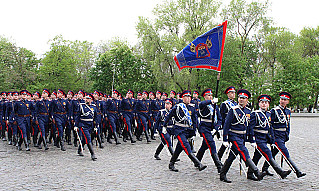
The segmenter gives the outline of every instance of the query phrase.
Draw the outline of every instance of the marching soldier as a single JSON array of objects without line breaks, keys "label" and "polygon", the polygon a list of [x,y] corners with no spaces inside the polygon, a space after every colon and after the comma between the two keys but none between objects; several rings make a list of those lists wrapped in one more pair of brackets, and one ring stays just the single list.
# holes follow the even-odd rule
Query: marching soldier
[{"label": "marching soldier", "polygon": [[57,138],[57,147],[59,148],[61,145],[61,150],[64,151],[66,150],[64,146],[63,134],[65,126],[69,118],[70,114],[70,106],[67,100],[63,99],[65,98],[65,93],[63,90],[59,89],[57,93],[57,98],[59,99],[52,100],[50,110],[50,115],[52,119],[53,124],[54,126],[55,124],[58,135]]},{"label": "marching soldier", "polygon": [[[272,149],[272,154],[274,158],[279,151],[278,149],[279,149],[283,156],[287,161],[287,162],[292,169],[293,169],[296,174],[298,178],[302,177],[306,175],[306,173],[302,173],[300,170],[292,160],[290,156],[289,152],[285,144],[289,139],[290,129],[290,119],[291,111],[287,107],[291,98],[292,97],[290,93],[286,92],[283,92],[279,93],[280,98],[279,105],[271,110],[271,122],[274,132],[275,141],[275,145]],[[269,165],[268,163],[264,163],[262,170],[269,175],[268,169]]]},{"label": "marching soldier", "polygon": [[[152,115],[152,122],[154,122],[155,123],[157,115],[158,115],[160,109],[161,110],[163,106],[163,100],[160,99],[161,95],[161,93],[158,89],[156,92],[156,99],[151,100],[150,107]],[[151,135],[151,139],[154,140],[156,140],[154,136],[154,131],[156,131],[156,129],[154,125],[153,130]]]},{"label": "marching soldier", "polygon": [[[220,180],[227,183],[231,183],[231,181],[227,179],[226,175],[232,163],[235,159],[238,153],[245,163],[253,172],[256,176],[258,180],[262,180],[265,174],[261,173],[250,157],[247,149],[245,146],[246,130],[248,127],[251,110],[246,107],[248,100],[251,96],[250,91],[243,89],[237,91],[239,105],[231,108],[226,118],[223,129],[223,138],[224,144],[227,148],[229,145],[228,141],[232,143],[230,150],[231,151],[222,168],[220,174]],[[252,143],[252,147],[256,147],[256,143]]]},{"label": "marching soldier", "polygon": [[50,107],[50,103],[52,103],[47,99],[50,97],[50,93],[48,89],[43,89],[41,97],[43,98],[41,99],[36,102],[36,106],[35,110],[36,110],[37,119],[36,123],[40,131],[40,137],[37,144],[38,145],[38,149],[42,149],[41,145],[42,141],[46,151],[47,150],[50,148],[48,148],[45,136],[46,134],[46,126],[48,126],[50,121],[50,110],[49,112]]},{"label": "marching soldier", "polygon": [[6,101],[7,93],[5,92],[1,92],[0,95],[1,93],[0,108],[0,131],[1,129],[0,135],[0,139],[1,137],[3,141],[7,141],[6,136],[6,127],[4,122],[5,120],[5,113],[6,107],[5,109]]},{"label": "marching soldier", "polygon": [[106,119],[110,122],[109,123],[111,131],[108,136],[108,139],[110,139],[112,135],[113,134],[116,144],[121,144],[118,139],[117,132],[117,126],[119,119],[119,110],[120,102],[118,99],[119,92],[117,90],[113,90],[112,95],[112,99],[108,99],[108,100],[106,103],[105,108],[107,115]]},{"label": "marching soldier", "polygon": [[18,144],[18,150],[22,150],[21,147],[23,141],[25,143],[26,151],[30,151],[29,144],[27,138],[27,128],[31,126],[31,111],[33,108],[33,104],[29,101],[27,99],[28,90],[23,90],[21,91],[20,92],[21,96],[21,100],[15,102],[14,107],[15,116],[19,130],[20,130],[21,134]]},{"label": "marching soldier", "polygon": [[[222,164],[217,155],[216,151],[216,147],[214,139],[214,135],[218,130],[221,125],[221,116],[217,104],[215,109],[213,106],[212,95],[212,91],[211,89],[207,89],[202,92],[202,95],[204,98],[206,100],[199,103],[199,114],[201,119],[198,130],[200,134],[203,138],[202,144],[196,155],[200,162],[201,161],[206,150],[209,149],[212,158],[219,173],[222,167]],[[214,125],[212,125],[213,119],[214,121]],[[212,120],[213,116],[214,114],[214,120],[213,118]]]},{"label": "marching soldier", "polygon": [[81,135],[81,143],[78,149],[78,152],[79,156],[84,156],[82,151],[83,151],[82,145],[83,146],[86,144],[89,150],[91,155],[91,159],[94,161],[97,159],[94,153],[93,147],[91,141],[91,134],[90,136],[91,131],[94,126],[94,124],[96,121],[97,114],[98,112],[96,106],[92,103],[94,99],[93,95],[89,94],[88,93],[85,97],[85,103],[80,103],[79,108],[77,108],[77,114],[75,117],[75,125],[74,129],[77,133],[79,131]]},{"label": "marching soldier", "polygon": [[155,127],[158,131],[160,135],[161,139],[161,142],[157,148],[155,153],[154,156],[156,160],[161,160],[161,158],[159,156],[165,145],[167,146],[170,153],[172,156],[174,153],[170,137],[171,133],[172,135],[173,122],[174,121],[170,120],[169,121],[166,128],[163,127],[163,124],[172,107],[173,103],[174,102],[170,99],[166,99],[165,102],[165,109],[161,109],[157,114],[156,118]]},{"label": "marching soldier", "polygon": [[170,99],[173,101],[174,105],[178,104],[179,102],[179,100],[175,99],[176,93],[174,90],[171,90],[170,93]]},{"label": "marching soldier", "polygon": [[150,102],[151,101],[147,100],[148,93],[147,91],[143,91],[142,94],[142,100],[138,100],[135,105],[134,108],[134,112],[138,114],[137,115],[141,125],[141,127],[137,135],[137,139],[139,140],[143,129],[144,132],[146,137],[147,143],[151,142],[151,141],[148,134],[148,126],[150,111]]},{"label": "marching soldier", "polygon": [[13,129],[11,121],[12,122],[11,120],[9,123],[9,116],[12,115],[12,106],[11,106],[13,102],[13,97],[12,92],[8,92],[7,99],[8,99],[6,103],[5,104],[5,110],[3,114],[4,116],[5,124],[7,129],[8,137],[8,144],[11,145],[16,141],[13,141]]},{"label": "marching soldier", "polygon": [[169,122],[173,116],[176,122],[173,127],[173,131],[175,136],[177,137],[178,143],[176,147],[173,155],[170,160],[169,169],[176,172],[178,171],[174,165],[180,153],[184,150],[187,155],[198,169],[200,171],[204,170],[207,166],[203,165],[198,159],[192,152],[190,145],[187,139],[195,136],[195,130],[198,126],[198,119],[195,108],[194,104],[190,104],[191,98],[191,91],[187,90],[184,90],[181,95],[183,102],[175,105],[169,113],[163,125],[166,129]]},{"label": "marching soldier", "polygon": [[72,145],[71,140],[71,131],[73,130],[73,126],[71,117],[73,112],[72,110],[72,106],[71,106],[73,101],[74,93],[73,91],[69,90],[67,94],[67,98],[66,100],[68,104],[70,107],[70,112],[69,110],[70,116],[69,116],[66,124],[65,135],[65,139],[68,145]]},{"label": "marching soldier", "polygon": [[[168,94],[165,92],[163,92],[162,95],[161,99],[164,100],[166,100],[168,98]],[[165,109],[165,105],[163,105],[162,109]]]},{"label": "marching soldier", "polygon": [[[253,162],[257,165],[262,155],[263,155],[268,162],[273,168],[281,177],[283,179],[287,177],[291,172],[291,170],[283,171],[273,158],[270,150],[267,146],[267,142],[274,143],[274,136],[272,128],[270,125],[270,112],[268,111],[269,105],[271,101],[271,96],[263,94],[258,97],[259,105],[259,110],[253,111],[251,114],[249,128],[248,128],[250,132],[249,137],[252,141],[257,143],[257,147],[255,150],[253,158]],[[249,168],[247,174],[247,178],[253,180],[258,180],[253,174],[252,168]]]},{"label": "marching soldier", "polygon": [[104,107],[103,103],[100,99],[100,92],[96,90],[95,90],[93,94],[94,98],[93,104],[95,105],[98,112],[97,112],[95,129],[98,130],[91,133],[93,134],[92,138],[94,139],[96,137],[99,144],[99,148],[104,148],[104,146],[103,146],[100,134],[101,134],[102,122],[104,114]]},{"label": "marching soldier", "polygon": [[[73,100],[72,99],[71,110],[71,114],[70,119],[71,117],[71,122],[73,125],[75,121],[74,121],[76,116],[78,115],[78,108],[80,107],[80,103],[84,103],[85,102],[83,98],[85,97],[85,92],[83,90],[79,90],[77,95],[77,99]],[[74,143],[74,147],[78,147],[77,142],[77,135],[75,130],[73,128]]]},{"label": "marching soldier", "polygon": [[126,95],[126,98],[122,100],[120,107],[120,111],[121,111],[123,115],[123,119],[125,127],[123,133],[123,140],[125,143],[128,135],[132,143],[134,143],[137,142],[133,139],[132,130],[132,125],[134,122],[134,113],[133,113],[135,101],[136,100],[132,99],[134,96],[134,91],[129,89]]},{"label": "marching soldier", "polygon": [[[227,96],[229,98],[225,101],[221,103],[220,110],[221,115],[222,119],[222,127],[224,127],[225,120],[228,113],[231,108],[236,106],[237,104],[238,103],[234,100],[236,96],[236,90],[234,86],[231,86],[227,88],[226,89],[224,92]],[[218,156],[220,160],[221,160],[224,153],[226,149],[226,146],[222,144],[218,152]]]}]

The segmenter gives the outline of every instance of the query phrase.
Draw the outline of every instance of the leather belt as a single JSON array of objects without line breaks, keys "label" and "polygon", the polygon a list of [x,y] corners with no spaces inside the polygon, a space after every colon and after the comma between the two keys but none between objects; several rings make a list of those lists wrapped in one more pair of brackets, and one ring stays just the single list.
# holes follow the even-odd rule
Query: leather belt
[{"label": "leather belt", "polygon": [[53,114],[57,114],[62,115],[66,114],[66,112],[56,112]]},{"label": "leather belt", "polygon": [[117,114],[119,112],[115,111],[107,111],[110,113]]},{"label": "leather belt", "polygon": [[210,119],[203,119],[202,117],[201,121],[204,122],[212,123],[211,122],[213,121]]},{"label": "leather belt", "polygon": [[243,131],[230,129],[231,132],[239,134],[246,134],[246,130]]},{"label": "leather belt", "polygon": [[254,132],[263,133],[264,134],[268,134],[268,130],[264,130],[254,129]]},{"label": "leather belt", "polygon": [[31,115],[30,114],[26,115],[19,115],[18,113],[18,117],[30,117]]},{"label": "leather belt", "polygon": [[275,129],[273,130],[280,131],[286,131],[286,128],[277,128],[279,129]]},{"label": "leather belt", "polygon": [[134,110],[123,110],[127,112],[132,112]]},{"label": "leather belt", "polygon": [[100,113],[97,113],[97,115],[102,115],[101,111]]},{"label": "leather belt", "polygon": [[183,127],[189,127],[189,125],[187,124],[180,123],[176,122],[175,125]]},{"label": "leather belt", "polygon": [[139,111],[137,112],[147,113],[149,111]]},{"label": "leather belt", "polygon": [[153,112],[159,112],[159,110],[153,110]]},{"label": "leather belt", "polygon": [[50,115],[47,113],[39,113],[39,115]]},{"label": "leather belt", "polygon": [[92,119],[79,119],[82,121],[86,121],[90,122],[94,120]]}]

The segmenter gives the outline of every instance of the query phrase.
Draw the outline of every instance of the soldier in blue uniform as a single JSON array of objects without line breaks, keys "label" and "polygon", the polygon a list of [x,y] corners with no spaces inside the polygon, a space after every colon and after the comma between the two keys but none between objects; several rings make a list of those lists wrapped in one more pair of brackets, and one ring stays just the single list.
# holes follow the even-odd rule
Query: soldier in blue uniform
[{"label": "soldier in blue uniform", "polygon": [[[71,112],[70,119],[71,117],[71,122],[74,126],[74,120],[75,118],[78,114],[78,110],[76,110],[80,107],[80,103],[84,103],[85,102],[83,98],[84,98],[85,94],[86,93],[82,90],[79,90],[77,95],[77,99],[73,100],[72,101],[71,108]],[[73,128],[74,143],[74,147],[78,147],[77,142],[77,137],[76,130],[75,132]]]},{"label": "soldier in blue uniform", "polygon": [[106,117],[109,122],[110,127],[111,131],[108,136],[108,139],[110,139],[113,134],[115,141],[117,145],[120,144],[121,144],[118,139],[117,132],[117,126],[119,119],[119,110],[120,102],[118,99],[119,92],[117,90],[113,90],[112,95],[112,99],[108,99],[108,100],[105,105],[105,109],[107,116],[108,117]]},{"label": "soldier in blue uniform", "polygon": [[37,101],[35,107],[37,118],[37,119],[36,123],[40,131],[40,137],[37,144],[39,149],[42,149],[41,143],[43,142],[43,143],[45,150],[46,150],[50,149],[48,148],[45,136],[46,134],[46,126],[48,126],[50,121],[50,110],[49,112],[51,102],[48,100],[50,96],[50,91],[47,89],[43,89],[41,97],[43,97],[41,99]]},{"label": "soldier in blue uniform", "polygon": [[[203,91],[201,95],[203,96],[205,100],[199,103],[199,112],[198,112],[201,119],[198,130],[200,134],[203,139],[202,144],[196,156],[200,161],[201,161],[206,150],[209,149],[212,158],[216,167],[217,167],[218,172],[219,174],[222,167],[222,164],[217,155],[215,142],[213,137],[218,130],[221,125],[221,116],[217,104],[215,109],[213,105],[214,103],[212,99],[212,89],[207,89]],[[212,120],[214,114],[214,125],[212,125]]]},{"label": "soldier in blue uniform", "polygon": [[176,122],[173,127],[173,131],[175,136],[177,137],[178,143],[176,147],[173,155],[170,160],[169,169],[176,172],[178,171],[174,165],[180,153],[184,150],[185,152],[194,164],[200,171],[205,169],[207,166],[203,165],[192,152],[190,145],[187,139],[195,136],[195,130],[198,126],[198,119],[195,108],[194,104],[191,104],[191,91],[187,90],[184,90],[181,95],[184,103],[180,103],[174,106],[167,117],[163,125],[166,129],[169,122],[174,116]]},{"label": "soldier in blue uniform", "polygon": [[5,113],[6,107],[5,109],[6,101],[7,93],[5,92],[1,92],[0,95],[1,93],[0,108],[0,131],[1,129],[0,135],[0,139],[1,137],[3,141],[7,141],[6,136],[6,126],[4,122],[5,120]]},{"label": "soldier in blue uniform", "polygon": [[33,104],[29,101],[27,99],[28,90],[23,90],[21,91],[20,92],[21,96],[21,100],[15,102],[14,107],[15,116],[19,130],[20,130],[21,134],[18,144],[18,150],[21,150],[22,141],[23,142],[25,143],[26,151],[30,151],[29,144],[27,138],[27,128],[31,126],[31,110],[33,110]]},{"label": "soldier in blue uniform", "polygon": [[102,121],[104,117],[104,105],[102,101],[100,99],[100,92],[96,90],[95,90],[93,94],[94,98],[93,104],[95,105],[98,112],[97,111],[96,122],[95,129],[92,133],[92,139],[96,138],[99,144],[99,148],[104,148],[103,143],[102,145],[101,135],[100,137],[102,126]]},{"label": "soldier in blue uniform", "polygon": [[141,139],[140,138],[142,131],[143,130],[145,134],[147,142],[147,143],[151,142],[148,132],[148,124],[151,110],[150,109],[150,102],[151,101],[147,100],[148,93],[147,91],[143,91],[142,94],[142,100],[137,100],[137,101],[134,107],[134,111],[137,115],[141,126],[137,135],[137,139]]},{"label": "soldier in blue uniform", "polygon": [[67,121],[65,131],[65,141],[66,141],[68,145],[72,145],[71,138],[71,133],[73,129],[73,126],[71,117],[73,112],[72,109],[72,105],[74,94],[74,92],[70,90],[69,90],[67,94],[67,98],[66,100],[69,106],[70,106],[70,110],[69,112],[70,114]]},{"label": "soldier in blue uniform", "polygon": [[174,90],[171,90],[170,93],[170,98],[173,102],[174,106],[175,105],[179,103],[179,100],[175,99],[176,93]]},{"label": "soldier in blue uniform", "polygon": [[[234,100],[236,96],[236,90],[234,86],[229,86],[229,87],[225,89],[224,93],[227,95],[228,99],[225,101],[221,103],[220,107],[220,111],[222,119],[222,127],[224,127],[225,120],[228,113],[231,108],[237,105],[237,102]],[[218,151],[218,156],[220,160],[221,160],[224,153],[226,149],[226,147],[223,143]]]},{"label": "soldier in blue uniform", "polygon": [[[289,139],[290,129],[290,119],[291,111],[287,107],[291,98],[292,97],[290,93],[286,92],[280,92],[279,94],[280,98],[279,105],[271,110],[271,122],[274,132],[275,142],[274,144],[278,147],[289,162],[294,170],[298,178],[306,175],[306,173],[302,173],[300,170],[292,160],[290,156],[289,152],[285,144]],[[268,171],[269,164],[268,163],[264,163],[262,170],[268,174],[270,174]],[[274,158],[278,152],[279,152],[277,148],[272,147],[272,154]]]},{"label": "soldier in blue uniform", "polygon": [[126,98],[121,100],[120,110],[123,115],[124,127],[123,136],[123,140],[125,143],[128,135],[132,143],[134,143],[136,142],[133,137],[132,132],[132,125],[134,122],[134,115],[133,111],[134,109],[134,105],[136,101],[133,99],[134,95],[134,91],[130,89],[129,89],[126,95]]},{"label": "soldier in blue uniform", "polygon": [[[249,136],[250,139],[257,144],[255,150],[253,158],[253,162],[257,165],[262,155],[264,156],[266,160],[270,163],[273,168],[283,179],[287,177],[291,172],[291,170],[283,171],[273,158],[270,150],[267,146],[267,142],[274,145],[274,137],[273,130],[270,124],[271,119],[270,116],[270,112],[268,111],[269,105],[271,101],[271,96],[263,94],[258,97],[259,105],[259,110],[253,111],[250,118],[249,131],[250,131]],[[258,180],[253,174],[252,168],[248,168],[247,178],[253,180]]]},{"label": "soldier in blue uniform", "polygon": [[[223,129],[223,138],[224,144],[226,147],[230,144],[228,142],[232,142],[230,153],[223,166],[220,173],[220,180],[225,182],[230,183],[231,181],[227,179],[226,175],[232,163],[235,159],[238,153],[247,166],[252,169],[253,172],[256,176],[258,180],[263,180],[264,174],[260,172],[250,157],[247,149],[245,146],[246,135],[250,117],[251,111],[246,107],[248,100],[251,96],[250,91],[243,89],[237,91],[239,105],[231,108],[226,118]],[[252,142],[253,147],[255,143]]]},{"label": "soldier in blue uniform", "polygon": [[[91,155],[91,159],[94,161],[97,159],[94,153],[93,147],[91,141],[91,131],[97,119],[97,114],[98,112],[96,106],[92,103],[94,99],[93,95],[89,94],[88,93],[85,97],[85,103],[80,103],[79,108],[77,108],[77,114],[75,117],[75,125],[74,130],[77,131],[81,132],[81,142],[83,146],[86,144],[89,150]],[[80,156],[84,156],[82,151],[81,144],[78,149],[78,153]]]},{"label": "soldier in blue uniform", "polygon": [[17,146],[18,136],[18,128],[16,120],[14,108],[15,102],[17,102],[19,99],[19,92],[15,91],[12,94],[12,101],[7,102],[6,109],[6,117],[7,123],[12,130],[12,145]]},{"label": "soldier in blue uniform", "polygon": [[[162,95],[161,99],[164,100],[166,100],[168,98],[168,94],[165,92],[163,92]],[[162,109],[165,109],[165,105],[163,105]]]},{"label": "soldier in blue uniform", "polygon": [[[150,106],[151,112],[152,118],[151,116],[152,122],[152,123],[154,122],[155,123],[157,115],[158,115],[160,109],[161,110],[163,106],[163,100],[160,99],[161,95],[161,93],[158,89],[156,92],[156,99],[151,100]],[[155,133],[156,129],[157,128],[153,127],[153,132],[152,130],[151,138],[152,140],[156,140],[154,136],[154,131]]]},{"label": "soldier in blue uniform", "polygon": [[[13,130],[8,118],[9,118],[7,114],[7,112],[9,108],[12,103],[12,92],[8,92],[7,95],[7,100],[5,104],[5,110],[3,114],[4,115],[4,119],[8,135],[8,144],[11,145],[12,145],[13,137]],[[9,116],[12,112],[12,108],[11,111],[8,112],[10,113]]]},{"label": "soldier in blue uniform", "polygon": [[31,126],[32,128],[32,136],[34,147],[38,147],[38,139],[39,129],[37,121],[36,108],[36,102],[40,99],[41,95],[37,90],[33,95],[31,102],[33,105],[32,116]]},{"label": "soldier in blue uniform", "polygon": [[163,128],[163,124],[172,107],[173,103],[174,102],[170,99],[166,99],[165,102],[165,109],[161,109],[157,114],[156,118],[155,127],[159,133],[161,138],[161,142],[157,148],[155,153],[154,156],[156,160],[161,160],[161,158],[159,156],[165,145],[167,146],[170,153],[172,156],[174,153],[170,137],[172,133],[173,123],[172,119],[171,121],[170,119],[169,121],[166,128]]},{"label": "soldier in blue uniform", "polygon": [[64,99],[66,94],[65,93],[63,90],[59,89],[57,93],[57,98],[59,99],[53,100],[52,101],[50,107],[50,115],[52,118],[53,123],[56,127],[57,133],[58,133],[56,145],[59,148],[61,145],[61,150],[64,151],[65,151],[63,136],[64,129],[69,119],[70,113],[71,111],[69,103],[66,99]]}]

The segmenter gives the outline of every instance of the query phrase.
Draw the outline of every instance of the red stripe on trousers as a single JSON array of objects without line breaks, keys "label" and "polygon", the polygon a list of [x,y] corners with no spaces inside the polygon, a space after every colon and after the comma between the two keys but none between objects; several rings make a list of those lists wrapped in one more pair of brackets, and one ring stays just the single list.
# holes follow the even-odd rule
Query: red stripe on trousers
[{"label": "red stripe on trousers", "polygon": [[202,135],[210,151],[210,152],[212,156],[212,151],[210,146],[206,138],[204,133],[202,133]]},{"label": "red stripe on trousers", "polygon": [[88,144],[87,139],[84,132],[82,128],[80,128],[85,139],[86,144]]},{"label": "red stripe on trousers", "polygon": [[188,151],[187,150],[187,149],[183,143],[183,141],[181,139],[179,135],[177,137],[180,142],[180,143],[184,150],[187,155],[189,155]]},{"label": "red stripe on trousers", "polygon": [[275,144],[284,156],[287,158],[285,154],[284,155],[284,151],[283,153],[282,151],[278,144],[277,143],[276,141]]},{"label": "red stripe on trousers", "polygon": [[267,161],[269,161],[269,159],[268,155],[264,152],[263,152],[261,148],[257,145],[257,149],[261,151],[261,153],[265,156]]},{"label": "red stripe on trousers", "polygon": [[168,147],[169,147],[169,143],[168,142],[165,138],[163,133],[161,133],[162,138],[164,139]]},{"label": "red stripe on trousers", "polygon": [[240,152],[242,156],[244,161],[246,161],[246,158],[243,152],[244,151],[241,151],[236,141],[233,141],[235,145],[236,146],[238,151]]}]

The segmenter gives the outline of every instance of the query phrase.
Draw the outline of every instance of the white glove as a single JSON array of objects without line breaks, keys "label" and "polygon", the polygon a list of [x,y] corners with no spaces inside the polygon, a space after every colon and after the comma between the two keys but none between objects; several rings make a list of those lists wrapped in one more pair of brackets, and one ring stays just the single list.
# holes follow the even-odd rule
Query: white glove
[{"label": "white glove", "polygon": [[165,127],[162,128],[162,133],[165,134],[167,133],[167,128]]},{"label": "white glove", "polygon": [[78,131],[79,128],[75,126],[74,129],[74,131]]},{"label": "white glove", "polygon": [[94,131],[97,132],[99,130],[96,128],[94,128]]},{"label": "white glove", "polygon": [[218,103],[218,98],[213,98],[213,103]]},{"label": "white glove", "polygon": [[254,141],[254,143],[251,143],[251,146],[255,149],[257,149],[257,145]]},{"label": "white glove", "polygon": [[211,132],[213,136],[216,132],[216,129],[214,129],[211,131]]},{"label": "white glove", "polygon": [[227,149],[229,146],[229,142],[227,141],[223,141],[222,145],[223,144]]}]

